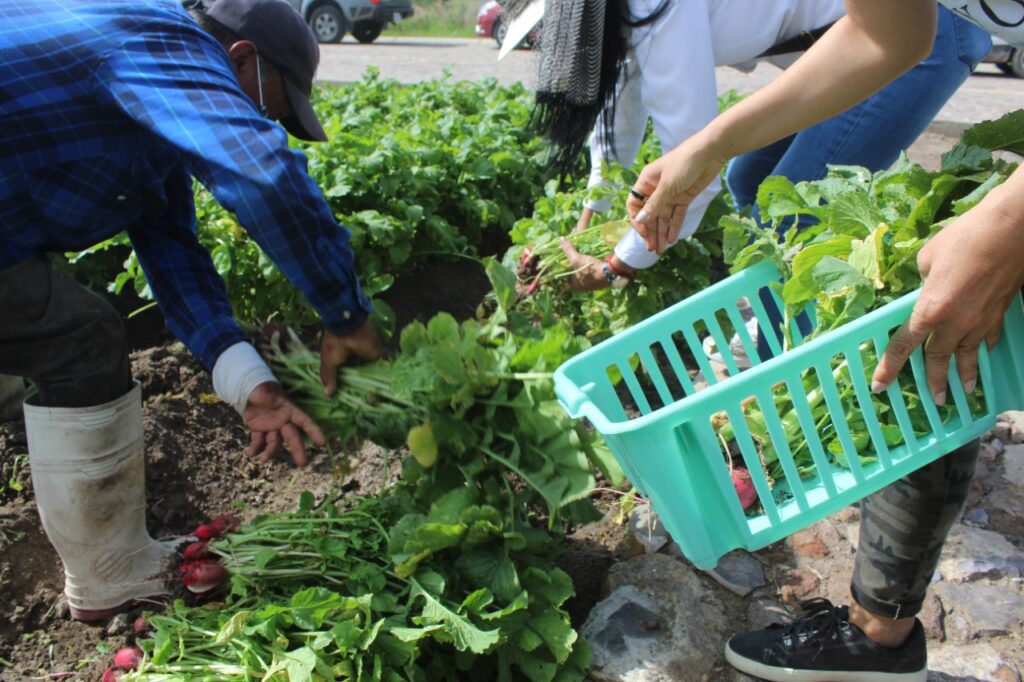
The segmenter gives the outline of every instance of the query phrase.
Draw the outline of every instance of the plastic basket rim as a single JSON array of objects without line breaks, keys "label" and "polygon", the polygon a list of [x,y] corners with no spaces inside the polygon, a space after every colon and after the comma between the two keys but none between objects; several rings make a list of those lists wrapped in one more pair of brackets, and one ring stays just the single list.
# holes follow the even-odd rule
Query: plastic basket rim
[{"label": "plastic basket rim", "polygon": [[[799,345],[737,374],[725,378],[706,388],[638,417],[621,422],[610,420],[589,396],[567,374],[573,366],[583,361],[584,356],[597,350],[601,345],[618,337],[613,337],[564,362],[554,373],[556,397],[572,418],[587,417],[602,435],[613,435],[635,431],[692,407],[698,398],[705,402],[717,399],[721,393],[741,390],[736,387],[755,381],[763,375],[774,371],[783,361],[791,363],[824,347],[835,343],[880,320],[902,315],[902,319],[895,321],[889,328],[903,323],[909,317],[910,309],[919,297],[921,289],[916,289],[862,316],[805,343]],[[565,401],[559,386],[567,382],[585,398],[574,411]],[[661,312],[668,312],[687,303],[691,299],[686,299]]]}]

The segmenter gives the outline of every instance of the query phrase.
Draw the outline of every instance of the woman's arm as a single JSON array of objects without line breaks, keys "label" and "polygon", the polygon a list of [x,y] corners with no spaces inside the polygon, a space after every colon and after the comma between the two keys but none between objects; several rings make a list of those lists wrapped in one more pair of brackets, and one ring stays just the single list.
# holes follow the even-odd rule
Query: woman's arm
[{"label": "woman's arm", "polygon": [[729,158],[764,146],[832,116],[861,101],[927,57],[934,40],[938,9],[934,0],[847,0],[847,14],[806,53],[776,80],[726,112],[663,157],[645,167],[634,188],[649,199],[630,198],[626,204],[635,227],[650,248],[660,253],[677,236],[688,206],[716,176]]}]

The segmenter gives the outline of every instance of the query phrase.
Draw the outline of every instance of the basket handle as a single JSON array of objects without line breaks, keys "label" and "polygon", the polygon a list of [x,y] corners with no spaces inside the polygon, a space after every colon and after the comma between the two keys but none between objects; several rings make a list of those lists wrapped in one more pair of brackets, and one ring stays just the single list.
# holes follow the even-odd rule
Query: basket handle
[{"label": "basket handle", "polygon": [[591,402],[589,397],[585,392],[594,387],[594,382],[589,382],[583,386],[582,390],[560,370],[554,373],[554,384],[556,397],[571,418],[576,419],[582,417],[585,411],[585,406]]}]

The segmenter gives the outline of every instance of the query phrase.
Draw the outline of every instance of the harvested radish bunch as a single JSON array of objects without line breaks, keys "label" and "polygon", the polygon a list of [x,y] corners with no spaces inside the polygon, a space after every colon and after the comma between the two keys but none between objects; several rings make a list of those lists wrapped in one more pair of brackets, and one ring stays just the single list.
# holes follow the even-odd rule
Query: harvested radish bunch
[{"label": "harvested radish bunch", "polygon": [[[554,284],[569,278],[576,274],[561,246],[561,235],[552,234],[550,239],[534,245],[525,247],[520,255],[516,272],[519,292],[523,295],[532,295],[542,284]],[[583,254],[602,259],[611,253],[615,246],[631,227],[627,219],[600,224],[572,234],[567,237],[574,247]]]},{"label": "harvested radish bunch", "polygon": [[114,667],[129,670],[137,670],[143,659],[143,651],[138,647],[124,647],[117,651],[114,657]]},{"label": "harvested radish bunch", "polygon": [[201,559],[183,563],[184,569],[182,581],[187,588],[193,593],[200,594],[213,590],[223,585],[228,580],[228,571],[214,559]]}]

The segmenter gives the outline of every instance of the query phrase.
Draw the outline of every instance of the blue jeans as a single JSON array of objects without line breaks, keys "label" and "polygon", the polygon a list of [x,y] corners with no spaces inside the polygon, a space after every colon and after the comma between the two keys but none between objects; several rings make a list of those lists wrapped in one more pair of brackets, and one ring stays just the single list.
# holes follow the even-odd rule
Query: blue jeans
[{"label": "blue jeans", "polygon": [[781,175],[795,182],[822,179],[827,174],[826,164],[857,165],[876,171],[887,168],[898,159],[900,153],[911,145],[990,49],[992,40],[984,30],[958,17],[944,7],[939,7],[937,34],[932,53],[926,60],[863,102],[836,116],[774,144],[732,159],[726,171],[726,184],[737,209],[753,206],[753,216],[757,217],[756,197],[758,186],[768,175]]}]

